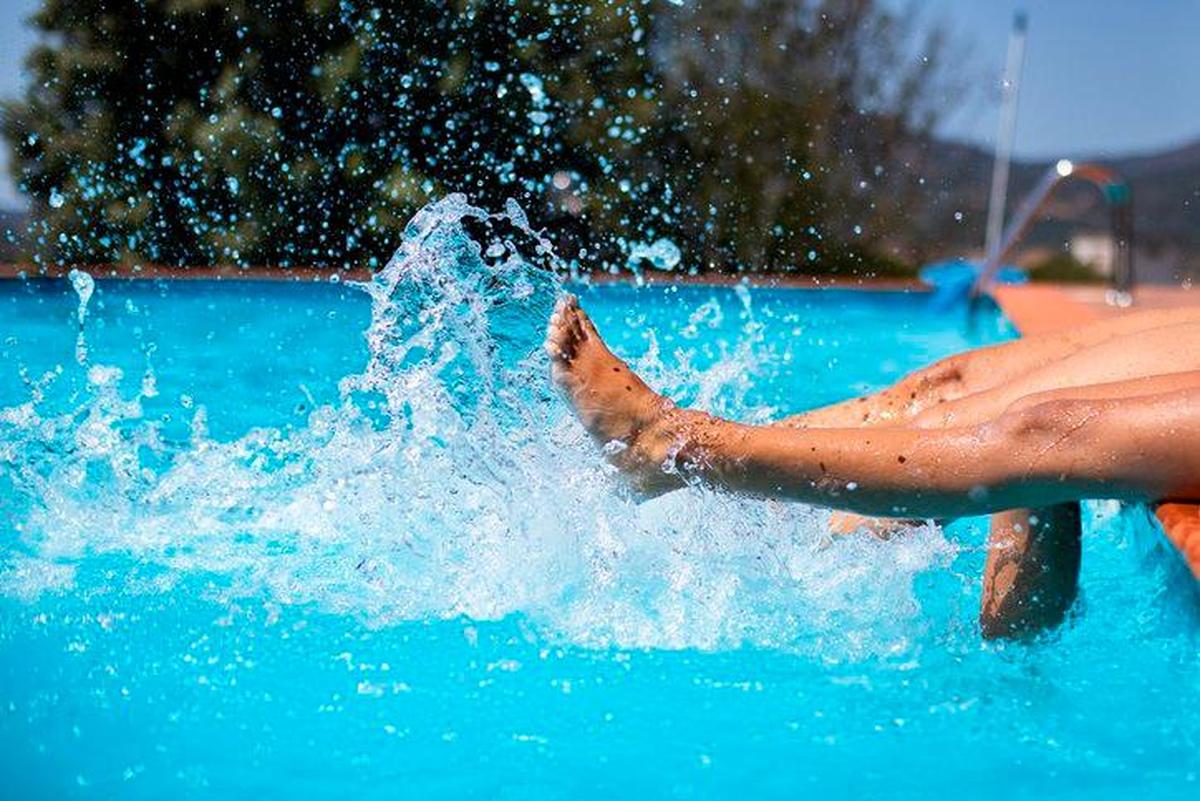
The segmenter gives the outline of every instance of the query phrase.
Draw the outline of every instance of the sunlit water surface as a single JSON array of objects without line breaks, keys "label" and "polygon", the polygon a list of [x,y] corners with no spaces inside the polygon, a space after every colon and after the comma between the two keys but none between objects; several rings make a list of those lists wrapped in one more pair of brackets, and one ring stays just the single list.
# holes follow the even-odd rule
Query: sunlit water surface
[{"label": "sunlit water surface", "polygon": [[[1042,643],[1006,647],[982,644],[975,622],[984,552],[981,520],[922,527],[885,544],[865,535],[831,539],[824,511],[685,490],[639,506],[627,498],[548,384],[539,338],[560,281],[517,209],[488,223],[454,199],[413,222],[407,244],[369,290],[339,284],[44,281],[0,284],[0,744],[5,798],[428,798],[755,797],[1196,798],[1200,791],[1200,672],[1195,588],[1140,511],[1090,506],[1080,609],[1071,624]],[[1013,335],[993,309],[968,330],[960,312],[932,312],[923,296],[830,290],[602,286],[578,291],[613,347],[677,400],[756,422],[876,389],[936,357]]]}]

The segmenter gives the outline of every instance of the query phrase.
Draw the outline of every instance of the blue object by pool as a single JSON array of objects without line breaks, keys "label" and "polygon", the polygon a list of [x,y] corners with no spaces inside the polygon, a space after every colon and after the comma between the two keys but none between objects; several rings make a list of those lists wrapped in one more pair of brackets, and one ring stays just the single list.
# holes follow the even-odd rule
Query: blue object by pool
[{"label": "blue object by pool", "polygon": [[[944,311],[959,305],[968,299],[971,290],[979,276],[981,271],[979,265],[960,259],[927,265],[919,270],[919,279],[935,289],[930,304],[935,311]],[[998,268],[991,279],[997,283],[1008,284],[1022,284],[1028,282],[1028,275],[1017,266],[1007,265]]]},{"label": "blue object by pool", "polygon": [[[975,624],[985,531],[979,519],[917,530],[891,541],[828,535],[823,511],[684,491],[638,506],[626,499],[547,383],[538,342],[557,284],[509,252],[480,257],[449,215],[416,238],[370,293],[337,284],[97,282],[80,327],[80,300],[67,282],[0,283],[0,749],[6,798],[930,798],[1196,798],[1200,768],[1200,661],[1188,576],[1160,552],[1143,511],[1089,505],[1080,616],[1043,644],[983,645]],[[613,286],[582,290],[582,300],[616,349],[673,398],[747,420],[762,420],[872,390],[939,356],[1013,335],[994,308],[968,338],[958,315],[932,312],[918,294],[693,287],[637,289]]]}]

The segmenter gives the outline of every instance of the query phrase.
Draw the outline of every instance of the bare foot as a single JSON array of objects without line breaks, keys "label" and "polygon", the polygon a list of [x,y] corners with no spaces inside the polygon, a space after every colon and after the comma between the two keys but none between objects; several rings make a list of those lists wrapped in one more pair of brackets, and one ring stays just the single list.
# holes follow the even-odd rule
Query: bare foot
[{"label": "bare foot", "polygon": [[660,494],[682,485],[682,479],[671,471],[671,456],[679,415],[684,414],[670,400],[654,392],[621,360],[608,349],[594,326],[573,295],[567,295],[558,302],[548,324],[545,348],[551,359],[553,381],[562,389],[580,421],[604,451],[607,458],[625,473],[634,488],[645,494]]}]

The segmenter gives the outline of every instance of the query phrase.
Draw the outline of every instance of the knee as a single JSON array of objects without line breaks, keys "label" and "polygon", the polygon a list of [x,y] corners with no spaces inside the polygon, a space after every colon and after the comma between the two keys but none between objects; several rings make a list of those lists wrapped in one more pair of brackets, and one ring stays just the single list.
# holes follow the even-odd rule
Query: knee
[{"label": "knee", "polygon": [[937,387],[962,382],[968,361],[967,354],[958,354],[940,360],[924,370],[921,374],[922,381],[932,387]]},{"label": "knee", "polygon": [[986,426],[986,436],[996,444],[1016,448],[1022,445],[1061,441],[1075,432],[1099,410],[1095,402],[1075,400],[1053,400],[1039,399],[1035,396],[1015,402],[993,423]]},{"label": "knee", "polygon": [[[903,384],[909,393],[911,401],[940,401],[946,399],[945,392],[963,381],[967,359],[961,354],[942,359],[929,366],[910,374]],[[957,393],[951,392],[949,397],[954,397]]]}]

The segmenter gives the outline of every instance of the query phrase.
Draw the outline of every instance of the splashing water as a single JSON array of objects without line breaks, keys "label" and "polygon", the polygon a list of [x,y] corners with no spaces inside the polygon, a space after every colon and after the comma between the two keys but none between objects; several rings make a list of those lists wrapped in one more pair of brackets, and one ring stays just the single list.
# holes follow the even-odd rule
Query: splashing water
[{"label": "splashing water", "polygon": [[88,305],[95,289],[95,282],[91,275],[78,269],[72,269],[67,276],[78,298],[77,318],[79,326],[76,345],[76,361],[83,366],[87,360],[87,351],[84,327]]},{"label": "splashing water", "polygon": [[667,271],[672,270],[681,262],[682,254],[678,247],[668,239],[658,239],[652,244],[634,242],[629,245],[628,264],[635,266],[644,260],[649,262],[656,269]]},{"label": "splashing water", "polygon": [[[258,428],[230,442],[209,436],[204,407],[196,407],[184,442],[165,437],[160,421],[143,418],[153,379],[132,399],[121,396],[121,371],[95,363],[86,369],[87,398],[69,414],[53,415],[37,399],[0,412],[0,459],[10,467],[19,545],[6,554],[0,590],[25,596],[71,588],[84,561],[107,557],[142,567],[125,590],[162,592],[191,575],[207,575],[228,603],[253,596],[271,605],[308,605],[380,626],[421,619],[522,617],[548,640],[600,647],[718,648],[749,644],[846,656],[901,654],[926,629],[955,625],[918,600],[915,583],[932,567],[949,565],[957,550],[933,527],[887,544],[863,537],[830,542],[824,512],[799,506],[743,500],[696,489],[640,504],[632,502],[548,384],[540,340],[562,273],[549,245],[532,230],[517,204],[492,215],[455,194],[422,210],[409,222],[401,249],[364,289],[372,303],[366,368],[341,380],[339,401],[317,408],[297,430]],[[762,340],[748,292],[741,299],[749,317],[741,344],[707,368],[665,365],[654,347],[637,365],[658,383],[719,412],[722,393],[744,391]],[[93,287],[90,276],[73,272],[81,325]],[[687,330],[716,319],[711,309],[700,309]]]}]

